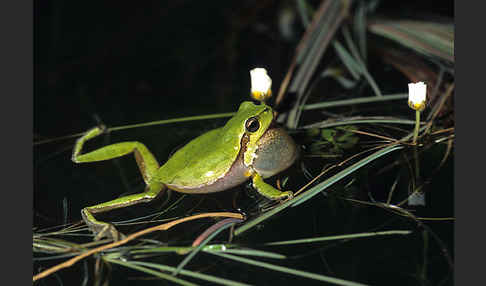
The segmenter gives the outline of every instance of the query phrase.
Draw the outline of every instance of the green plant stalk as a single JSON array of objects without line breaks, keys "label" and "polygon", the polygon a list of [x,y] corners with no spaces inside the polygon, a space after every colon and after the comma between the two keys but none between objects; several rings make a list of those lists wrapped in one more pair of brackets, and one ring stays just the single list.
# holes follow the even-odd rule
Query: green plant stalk
[{"label": "green plant stalk", "polygon": [[283,241],[265,243],[265,245],[284,245],[293,244],[312,243],[317,242],[334,240],[349,239],[353,239],[365,237],[370,237],[386,235],[408,235],[413,231],[405,230],[389,230],[391,231],[370,232],[364,233],[360,233],[344,235],[329,236],[325,237],[311,238]]},{"label": "green plant stalk", "polygon": [[[247,256],[253,256],[269,258],[276,259],[284,259],[287,257],[281,254],[272,252],[250,249],[246,248],[242,249],[233,249],[231,244],[214,244],[210,245],[206,245],[201,251],[208,252],[222,252],[232,254],[242,255]],[[185,254],[195,249],[196,247],[189,246],[191,247],[160,247],[144,249],[136,250],[129,252],[135,254],[156,253],[173,252],[179,254]],[[70,253],[69,256],[73,256]],[[133,258],[137,258],[135,255]]]},{"label": "green plant stalk", "polygon": [[171,123],[182,122],[198,120],[202,120],[218,118],[230,117],[234,115],[235,113],[236,112],[232,112],[228,113],[213,114],[207,115],[191,116],[187,117],[162,120],[144,123],[129,125],[120,126],[116,127],[112,127],[107,130],[111,131],[115,131],[133,128],[143,127],[155,125],[159,125]]},{"label": "green plant stalk", "polygon": [[[226,113],[203,115],[193,116],[178,118],[168,119],[136,124],[113,127],[108,128],[108,131],[112,132],[113,131],[117,131],[127,129],[143,127],[173,123],[201,120],[230,117],[236,113],[231,111],[230,113]],[[86,131],[78,133],[64,136],[48,139],[37,141],[33,143],[34,146],[52,142],[62,140],[78,137],[84,135]]]},{"label": "green plant stalk", "polygon": [[420,174],[419,167],[420,169],[418,154],[417,146],[414,146],[414,152],[415,170],[415,186],[414,191],[418,188],[417,184],[418,185],[420,181],[420,177],[419,179]]},{"label": "green plant stalk", "polygon": [[418,110],[416,110],[416,117],[414,133],[413,138],[413,144],[417,144],[416,143],[418,137],[420,122],[420,111]]},{"label": "green plant stalk", "polygon": [[380,96],[376,96],[362,97],[351,99],[331,101],[312,104],[308,104],[301,107],[304,110],[309,110],[316,109],[333,107],[338,106],[344,106],[348,105],[375,102],[394,100],[399,100],[408,98],[408,94],[404,93],[395,94]]},{"label": "green plant stalk", "polygon": [[378,151],[362,159],[345,169],[332,176],[326,180],[315,186],[311,188],[307,191],[301,195],[292,200],[292,207],[295,207],[301,204],[310,199],[332,185],[355,171],[367,164],[393,151],[398,150],[405,147],[402,145],[393,144]]},{"label": "green plant stalk", "polygon": [[325,121],[311,124],[299,127],[300,129],[319,128],[327,128],[337,126],[347,125],[362,124],[374,123],[383,124],[399,124],[414,125],[415,121],[411,120],[395,119],[346,119],[341,121],[331,122]]}]

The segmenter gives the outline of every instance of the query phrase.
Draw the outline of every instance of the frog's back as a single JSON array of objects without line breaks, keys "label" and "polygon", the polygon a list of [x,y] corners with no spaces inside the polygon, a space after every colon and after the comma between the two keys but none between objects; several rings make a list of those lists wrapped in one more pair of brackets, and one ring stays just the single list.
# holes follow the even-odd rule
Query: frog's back
[{"label": "frog's back", "polygon": [[[157,179],[165,184],[170,188],[181,190],[186,189],[194,189],[203,187],[214,182],[228,172],[238,156],[240,143],[238,136],[224,136],[223,128],[219,128],[210,131],[194,139],[175,153],[159,170],[156,176]],[[222,146],[235,146],[231,148],[226,148]]]}]

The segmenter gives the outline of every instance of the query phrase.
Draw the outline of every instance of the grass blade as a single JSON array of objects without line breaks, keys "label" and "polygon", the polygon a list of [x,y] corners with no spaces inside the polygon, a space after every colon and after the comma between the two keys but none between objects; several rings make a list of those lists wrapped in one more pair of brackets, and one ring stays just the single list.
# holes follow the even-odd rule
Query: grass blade
[{"label": "grass blade", "polygon": [[353,21],[354,34],[357,39],[359,50],[364,62],[367,62],[367,57],[366,34],[366,15],[367,9],[365,1],[360,1],[357,5]]},{"label": "grass blade", "polygon": [[336,240],[347,239],[352,239],[364,237],[369,237],[385,235],[406,235],[412,233],[412,231],[406,230],[393,230],[389,231],[371,232],[354,234],[340,235],[330,236],[314,238],[309,238],[293,240],[286,241],[282,241],[266,243],[265,245],[282,245],[295,244],[312,243],[316,242]]},{"label": "grass blade", "polygon": [[203,251],[208,252],[213,252],[235,254],[249,256],[253,256],[269,258],[276,259],[285,259],[286,257],[287,256],[281,254],[265,251],[250,249],[234,249],[228,248],[230,249],[221,250],[217,249],[213,250],[214,249],[206,250]]},{"label": "grass blade", "polygon": [[[173,275],[177,275],[188,262],[200,251],[205,247],[205,245],[221,232],[226,229],[234,225],[237,222],[231,221],[233,222],[224,225],[210,234],[209,234],[207,238],[202,241],[194,250],[192,250],[190,254],[186,256],[182,262],[181,262],[173,273]],[[231,219],[234,220],[236,219]]]},{"label": "grass blade", "polygon": [[344,34],[348,44],[353,52],[354,49],[353,55],[351,54],[336,40],[333,43],[336,53],[355,79],[357,79],[362,75],[364,76],[370,85],[374,92],[376,96],[382,96],[382,94],[376,83],[369,73],[364,63],[360,58],[356,48],[351,39],[346,29],[344,29]]},{"label": "grass blade", "polygon": [[297,0],[297,9],[299,13],[303,26],[306,27],[310,24],[311,20],[310,19],[308,4],[307,4],[306,0]]},{"label": "grass blade", "polygon": [[421,21],[399,20],[401,21],[383,20],[377,20],[369,24],[368,29],[373,33],[397,42],[422,54],[429,56],[433,56],[454,63],[454,26],[455,25]]},{"label": "grass blade", "polygon": [[[305,43],[299,44],[298,56],[296,54],[296,64],[300,65],[289,85],[288,92],[297,94],[297,102],[294,107],[289,113],[287,120],[287,126],[291,128],[296,128],[301,111],[300,106],[306,90],[310,81],[326,50],[337,30],[348,13],[350,2],[334,0],[325,0],[320,6],[315,14],[312,22],[308,29],[311,33],[305,39]],[[280,93],[277,101],[278,103],[281,97]]]},{"label": "grass blade", "polygon": [[117,259],[105,259],[110,262],[117,264],[149,274],[162,279],[170,281],[176,283],[180,285],[191,286],[196,286],[199,284],[195,284],[181,279],[173,276],[169,274],[160,272],[161,271],[157,271],[141,266],[135,264],[139,264],[140,263],[126,261],[122,261]]},{"label": "grass blade", "polygon": [[328,77],[332,78],[337,81],[340,85],[346,89],[351,89],[356,86],[357,82],[357,80],[351,80],[341,75],[341,73],[338,69],[332,68],[328,68],[321,73],[321,78],[325,78]]},{"label": "grass blade", "polygon": [[399,124],[414,125],[416,122],[412,120],[402,119],[393,117],[377,116],[370,116],[366,117],[360,116],[354,117],[348,117],[336,119],[330,119],[300,127],[298,129],[320,128],[327,128],[337,126],[347,125],[362,124],[371,124],[375,123],[380,124]]},{"label": "grass blade", "polygon": [[[195,272],[183,269],[180,273],[182,275],[191,277],[211,282],[218,284],[232,286],[248,286],[249,284],[239,282],[223,278],[218,277],[197,272]],[[164,271],[173,271],[177,268],[170,266],[152,263],[147,262],[131,261],[130,263],[137,265],[141,265],[157,269]],[[113,262],[112,260],[109,261]]]},{"label": "grass blade", "polygon": [[304,110],[309,110],[326,108],[340,106],[344,106],[358,104],[387,101],[395,100],[408,99],[408,94],[401,93],[399,94],[394,94],[382,96],[378,96],[362,97],[350,99],[325,102],[304,105],[302,108]]},{"label": "grass blade", "polygon": [[328,179],[313,187],[304,193],[300,196],[296,197],[293,201],[292,207],[298,206],[321,192],[325,189],[347,176],[358,169],[371,162],[391,152],[404,148],[404,145],[398,145],[394,144],[384,148],[378,151],[359,161],[347,168],[334,175]]},{"label": "grass blade", "polygon": [[[214,244],[210,245],[206,245],[201,251],[208,252],[221,252],[249,256],[253,256],[270,258],[275,259],[283,259],[287,258],[284,255],[277,253],[259,250],[244,248],[232,248],[236,246],[231,245],[219,244]],[[195,249],[197,247],[187,246],[188,247],[182,246],[180,247],[172,246],[170,247],[158,247],[138,250],[134,250],[129,253],[134,254],[163,253],[172,252],[183,255]]]},{"label": "grass blade", "polygon": [[304,271],[294,269],[264,262],[236,256],[227,254],[219,253],[212,253],[212,254],[229,259],[248,264],[272,270],[289,274],[297,276],[304,277],[311,279],[330,283],[338,285],[351,286],[362,286],[366,284],[364,284],[332,277],[322,275]]},{"label": "grass blade", "polygon": [[379,88],[376,82],[368,71],[365,61],[362,60],[360,55],[356,46],[352,40],[351,36],[346,26],[344,26],[343,29],[343,34],[344,36],[348,46],[355,60],[359,65],[361,74],[363,75],[368,82],[374,92],[376,96],[382,96],[381,90]]},{"label": "grass blade", "polygon": [[336,53],[341,60],[344,65],[350,73],[355,80],[359,79],[362,72],[358,62],[347,52],[343,45],[341,45],[339,41],[335,40],[334,42],[333,40],[333,46],[336,52]]},{"label": "grass blade", "polygon": [[[212,119],[229,117],[234,116],[235,112],[229,112],[231,113],[226,113],[203,115],[193,116],[154,121],[136,124],[126,125],[107,128],[109,132],[135,128],[144,127],[156,125],[160,125],[172,123],[185,122],[190,121]],[[52,142],[57,141],[69,139],[81,136],[85,134],[85,131],[78,133],[59,137],[42,140],[37,141],[33,143],[34,146]]]}]

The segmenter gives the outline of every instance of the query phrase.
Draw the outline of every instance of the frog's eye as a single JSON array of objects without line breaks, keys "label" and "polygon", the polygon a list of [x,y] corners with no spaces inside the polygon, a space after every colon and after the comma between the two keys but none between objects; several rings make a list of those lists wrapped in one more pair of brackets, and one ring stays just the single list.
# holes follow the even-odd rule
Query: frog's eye
[{"label": "frog's eye", "polygon": [[247,131],[252,133],[257,131],[259,129],[260,125],[258,118],[254,117],[252,117],[248,119],[245,124],[245,127]]}]

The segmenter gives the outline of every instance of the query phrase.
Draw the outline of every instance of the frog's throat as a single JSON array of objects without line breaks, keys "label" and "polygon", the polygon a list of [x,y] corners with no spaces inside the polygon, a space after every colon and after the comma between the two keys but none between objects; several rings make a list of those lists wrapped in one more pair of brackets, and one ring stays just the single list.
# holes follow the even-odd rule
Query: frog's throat
[{"label": "frog's throat", "polygon": [[253,172],[252,168],[248,167],[244,164],[244,154],[247,149],[247,145],[249,141],[249,137],[245,134],[242,138],[240,142],[241,147],[237,156],[233,163],[227,172],[218,177],[211,181],[197,186],[186,187],[177,185],[166,184],[168,188],[179,192],[195,194],[200,193],[209,193],[223,191],[239,185],[249,179]]},{"label": "frog's throat", "polygon": [[275,127],[277,128],[270,128],[260,139],[258,145],[259,147],[255,159],[252,164],[252,169],[256,171],[262,178],[267,178],[279,173],[292,165],[299,155],[299,149],[291,137],[281,128]]}]

